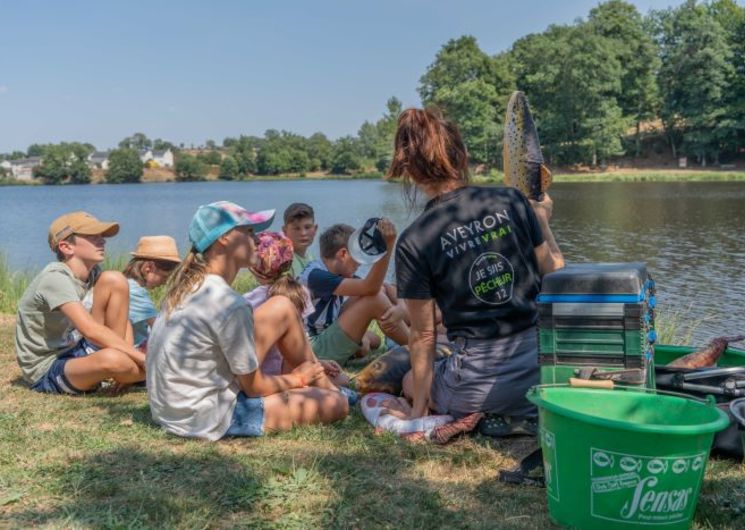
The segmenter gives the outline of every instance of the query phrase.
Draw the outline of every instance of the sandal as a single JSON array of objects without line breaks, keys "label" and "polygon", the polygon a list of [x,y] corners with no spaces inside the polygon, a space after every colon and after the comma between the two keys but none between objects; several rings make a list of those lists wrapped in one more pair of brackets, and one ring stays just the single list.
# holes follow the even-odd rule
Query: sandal
[{"label": "sandal", "polygon": [[520,435],[536,436],[538,429],[537,418],[533,417],[519,416],[506,416],[494,414],[487,414],[479,425],[479,433],[485,436],[494,437],[502,437]]}]

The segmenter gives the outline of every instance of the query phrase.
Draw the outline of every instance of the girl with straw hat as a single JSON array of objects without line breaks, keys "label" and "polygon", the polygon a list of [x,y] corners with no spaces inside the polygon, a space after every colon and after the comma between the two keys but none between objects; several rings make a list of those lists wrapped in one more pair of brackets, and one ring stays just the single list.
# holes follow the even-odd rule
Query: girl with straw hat
[{"label": "girl with straw hat", "polygon": [[141,237],[134,252],[131,253],[133,257],[122,272],[129,282],[129,320],[133,329],[134,346],[139,349],[145,351],[149,330],[157,316],[158,311],[153,303],[148,291],[165,284],[173,270],[181,263],[176,242],[172,237],[163,235],[159,236],[145,236]]}]

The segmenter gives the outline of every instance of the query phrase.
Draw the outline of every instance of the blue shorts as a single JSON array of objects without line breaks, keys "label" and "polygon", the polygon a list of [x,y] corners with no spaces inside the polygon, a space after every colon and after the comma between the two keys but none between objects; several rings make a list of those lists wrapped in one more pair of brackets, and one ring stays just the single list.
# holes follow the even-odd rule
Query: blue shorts
[{"label": "blue shorts", "polygon": [[70,350],[64,353],[55,359],[50,368],[38,381],[31,386],[32,390],[43,393],[58,394],[80,395],[85,393],[72,385],[68,380],[64,373],[65,364],[70,360],[76,358],[84,357],[88,355],[94,347],[83,339]]},{"label": "blue shorts", "polygon": [[256,437],[264,435],[264,403],[262,398],[258,397],[253,398],[249,397],[244,392],[239,392],[237,399],[230,426],[223,437],[232,436]]}]

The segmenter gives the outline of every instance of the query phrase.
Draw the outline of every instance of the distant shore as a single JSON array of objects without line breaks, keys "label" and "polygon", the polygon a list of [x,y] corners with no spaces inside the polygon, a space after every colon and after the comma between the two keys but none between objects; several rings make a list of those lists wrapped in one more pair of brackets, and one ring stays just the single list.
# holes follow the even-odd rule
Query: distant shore
[{"label": "distant shore", "polygon": [[[559,169],[553,175],[553,181],[558,183],[597,182],[682,182],[745,181],[745,170],[695,169],[623,168],[603,171],[568,171]],[[385,174],[378,172],[368,172],[350,175],[317,173],[307,174],[259,175],[235,180],[221,180],[211,175],[203,182],[242,182],[265,181],[314,180],[367,180],[382,179]],[[161,170],[152,173],[147,169],[141,184],[158,183],[179,183],[172,172]],[[495,169],[486,174],[472,174],[472,182],[478,184],[500,184],[503,180],[503,174]],[[0,186],[29,186],[44,185],[38,181],[0,179]],[[106,184],[102,176],[94,175],[91,184]]]}]

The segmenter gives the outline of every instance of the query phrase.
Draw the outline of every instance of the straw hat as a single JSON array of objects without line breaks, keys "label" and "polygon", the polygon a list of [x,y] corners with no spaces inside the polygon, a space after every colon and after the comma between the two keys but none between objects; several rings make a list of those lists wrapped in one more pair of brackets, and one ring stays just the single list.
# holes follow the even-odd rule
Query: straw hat
[{"label": "straw hat", "polygon": [[171,236],[142,236],[138,242],[137,246],[132,254],[135,258],[139,258],[166,261],[181,263],[176,241]]}]

